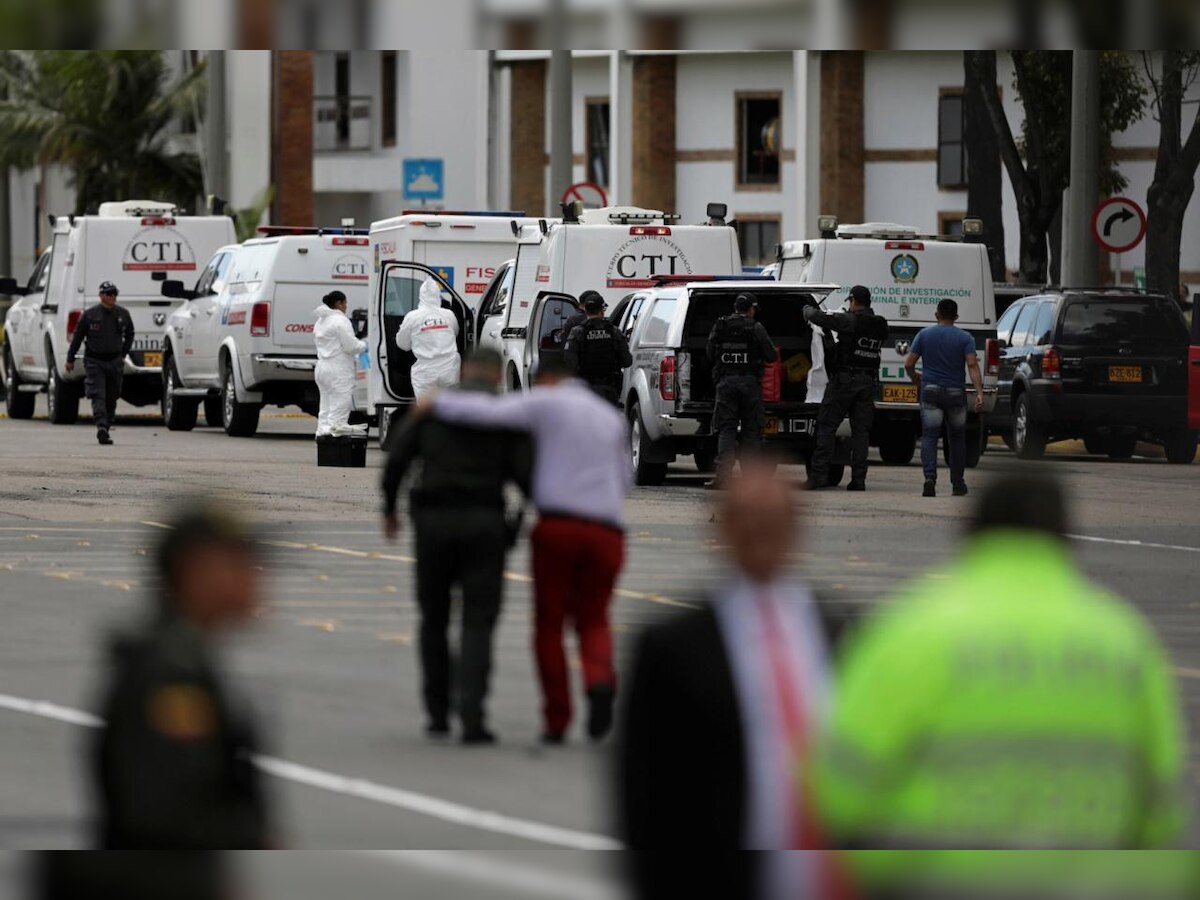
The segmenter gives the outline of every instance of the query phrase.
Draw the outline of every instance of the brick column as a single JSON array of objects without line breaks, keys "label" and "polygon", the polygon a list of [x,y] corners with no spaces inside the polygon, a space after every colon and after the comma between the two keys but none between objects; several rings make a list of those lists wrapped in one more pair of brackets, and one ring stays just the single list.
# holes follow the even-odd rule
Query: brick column
[{"label": "brick column", "polygon": [[273,55],[273,88],[272,177],[276,192],[272,218],[275,224],[305,226],[314,225],[313,182],[313,53],[306,51],[276,51]]},{"label": "brick column", "polygon": [[546,111],[547,65],[545,60],[531,60],[511,63],[510,197],[513,210],[525,210],[529,215],[538,216],[545,214],[546,208],[545,172],[548,158],[546,147]]},{"label": "brick column", "polygon": [[672,56],[634,57],[632,64],[632,202],[636,205],[671,213],[676,211],[676,58]]},{"label": "brick column", "polygon": [[821,185],[819,214],[836,214],[841,222],[860,223],[864,218],[864,54],[860,51],[823,51],[821,57],[820,113],[821,131],[820,156]]}]

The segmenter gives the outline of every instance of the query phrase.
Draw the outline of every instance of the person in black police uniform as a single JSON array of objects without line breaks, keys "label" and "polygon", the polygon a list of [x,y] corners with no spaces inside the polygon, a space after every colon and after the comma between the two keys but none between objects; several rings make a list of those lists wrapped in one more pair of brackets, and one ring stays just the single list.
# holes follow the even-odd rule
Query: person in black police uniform
[{"label": "person in black police uniform", "polygon": [[566,319],[564,326],[564,332],[568,335],[578,326],[586,323],[588,318],[587,305],[595,299],[599,299],[603,305],[604,301],[602,295],[598,292],[594,290],[585,290],[580,295],[578,299],[579,303],[579,309]]},{"label": "person in black police uniform", "polygon": [[[410,508],[416,531],[418,605],[421,611],[420,650],[428,733],[435,738],[449,734],[452,670],[448,638],[452,586],[461,585],[463,624],[457,694],[465,744],[491,744],[497,738],[487,727],[484,703],[488,688],[492,658],[492,633],[500,612],[505,555],[515,539],[520,520],[510,521],[505,511],[504,486],[512,481],[527,495],[531,487],[533,452],[528,434],[450,425],[434,417],[408,418],[396,434],[383,475],[385,537],[394,540],[400,528],[395,504],[400,485],[415,461],[422,460],[420,476],[411,489]],[[464,364],[459,389],[497,393],[502,383],[503,361],[497,352],[481,348]]]},{"label": "person in black police uniform", "polygon": [[67,354],[66,371],[73,371],[78,350],[86,341],[85,372],[85,393],[91,400],[98,442],[103,445],[113,444],[109,432],[112,426],[122,385],[124,361],[133,346],[135,334],[132,318],[126,309],[117,305],[118,288],[112,283],[107,280],[100,285],[98,304],[87,309],[80,318]]},{"label": "person in black police uniform", "polygon": [[833,454],[836,431],[843,419],[849,414],[852,433],[852,478],[846,489],[853,491],[864,491],[868,465],[869,437],[874,415],[874,399],[880,366],[882,346],[888,334],[887,320],[873,313],[869,289],[858,284],[850,290],[849,312],[826,313],[816,307],[808,306],[804,309],[805,320],[839,335],[833,360],[834,365],[818,417],[816,445],[811,460],[808,488],[813,489],[827,488],[828,468]]},{"label": "person in black police uniform", "polygon": [[104,723],[92,748],[93,771],[100,807],[98,844],[104,849],[263,849],[272,843],[261,775],[252,761],[258,747],[254,724],[239,704],[212,651],[215,636],[250,621],[261,601],[262,563],[248,528],[233,514],[210,503],[188,507],[164,532],[155,553],[161,600],[150,622],[138,632],[118,638],[113,644],[114,669],[99,712]]},{"label": "person in black police uniform", "polygon": [[720,319],[715,323],[707,341],[707,356],[713,367],[713,381],[716,387],[716,398],[712,429],[718,436],[716,477],[705,486],[711,489],[719,488],[732,474],[737,450],[739,423],[741,427],[741,442],[744,449],[756,451],[762,448],[762,430],[765,424],[761,382],[765,365],[776,360],[777,352],[764,326],[755,320],[758,304],[755,294],[739,293],[735,299],[735,313]]},{"label": "person in black police uniform", "polygon": [[590,295],[583,306],[588,318],[570,331],[564,350],[566,364],[599,395],[615,405],[619,405],[623,370],[633,363],[626,338],[615,325],[605,317],[606,303],[596,291]]}]

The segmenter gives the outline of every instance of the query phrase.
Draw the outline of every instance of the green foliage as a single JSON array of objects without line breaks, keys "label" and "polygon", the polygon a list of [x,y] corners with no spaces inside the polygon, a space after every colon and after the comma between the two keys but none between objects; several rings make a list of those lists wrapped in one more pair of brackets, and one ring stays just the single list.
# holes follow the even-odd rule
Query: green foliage
[{"label": "green foliage", "polygon": [[274,185],[269,185],[252,199],[250,206],[237,210],[234,215],[235,229],[239,243],[255,237],[257,228],[264,214],[274,201],[275,191]]},{"label": "green foliage", "polygon": [[151,50],[118,51],[4,51],[0,56],[0,82],[7,98],[0,101],[0,165],[26,169],[38,165],[62,165],[70,170],[77,195],[76,214],[81,214],[107,200],[138,198],[171,201],[182,207],[191,208],[203,185],[199,161],[195,153],[181,152],[172,146],[170,125],[193,116],[204,99],[203,64],[174,82],[162,51]]},{"label": "green foliage", "polygon": [[[1069,182],[1072,58],[1071,51],[1012,51],[1016,73],[1013,86],[1022,102],[1026,116],[1018,143],[1031,174],[1041,172],[1060,193]],[[1123,51],[1104,51],[1100,60],[1101,156],[1100,190],[1107,195],[1116,195],[1129,184],[1119,171],[1112,153],[1112,135],[1123,131],[1142,118],[1146,105],[1147,89],[1131,56]]]}]

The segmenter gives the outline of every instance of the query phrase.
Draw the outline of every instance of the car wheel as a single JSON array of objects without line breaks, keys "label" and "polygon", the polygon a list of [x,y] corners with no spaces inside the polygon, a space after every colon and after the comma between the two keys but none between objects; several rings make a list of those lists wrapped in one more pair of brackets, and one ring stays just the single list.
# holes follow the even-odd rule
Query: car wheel
[{"label": "car wheel", "polygon": [[1016,446],[1015,439],[1012,431],[1001,432],[1002,439],[1008,449],[1015,452]]},{"label": "car wheel", "polygon": [[1013,450],[1020,459],[1032,460],[1041,458],[1044,454],[1047,441],[1045,433],[1037,423],[1033,423],[1027,394],[1021,394],[1017,399],[1014,411]]},{"label": "car wheel", "polygon": [[12,419],[31,419],[34,413],[37,393],[18,390],[24,381],[17,372],[9,350],[5,348],[3,356],[3,361],[5,372],[6,394],[5,402],[7,415]]},{"label": "car wheel", "polygon": [[260,405],[239,402],[236,398],[235,376],[231,363],[225,367],[225,377],[223,381],[221,397],[224,429],[229,436],[238,437],[251,437],[256,433],[261,409]]},{"label": "car wheel", "polygon": [[1198,442],[1198,433],[1194,431],[1183,431],[1168,436],[1164,441],[1164,447],[1168,463],[1183,465],[1192,463],[1196,457]]},{"label": "car wheel", "polygon": [[1086,452],[1091,455],[1098,455],[1100,456],[1108,454],[1108,441],[1099,435],[1090,435],[1084,437],[1083,441]]},{"label": "car wheel", "polygon": [[716,454],[713,448],[709,447],[702,447],[695,450],[692,455],[698,471],[707,474],[715,471]]},{"label": "car wheel", "polygon": [[650,439],[646,436],[640,413],[640,405],[634,401],[629,413],[631,458],[635,474],[635,483],[640,486],[660,486],[665,480],[667,472],[667,465],[662,463],[649,463],[645,457],[645,452],[650,446]]},{"label": "car wheel", "polygon": [[1105,443],[1105,451],[1111,460],[1127,460],[1132,457],[1136,448],[1137,440],[1137,435],[1116,435],[1108,438]]},{"label": "car wheel", "polygon": [[191,431],[196,425],[200,403],[196,400],[178,397],[175,392],[181,385],[173,358],[167,357],[164,361],[162,368],[163,385],[161,406],[163,418],[167,428],[172,431]]},{"label": "car wheel", "polygon": [[878,446],[878,451],[883,462],[888,465],[906,465],[910,463],[915,455],[916,445],[916,439],[914,434],[906,429],[889,429],[881,435]]},{"label": "car wheel", "polygon": [[69,425],[77,422],[79,411],[80,395],[74,384],[63,381],[58,371],[54,360],[50,358],[48,367],[47,400],[49,422],[58,425]]},{"label": "car wheel", "polygon": [[222,401],[220,396],[205,398],[203,402],[204,415],[206,425],[210,427],[223,427],[223,416]]}]

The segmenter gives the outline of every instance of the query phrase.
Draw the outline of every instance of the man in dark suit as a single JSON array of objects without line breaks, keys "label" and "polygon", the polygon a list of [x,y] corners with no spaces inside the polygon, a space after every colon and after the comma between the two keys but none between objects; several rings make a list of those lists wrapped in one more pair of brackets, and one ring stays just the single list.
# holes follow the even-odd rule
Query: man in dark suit
[{"label": "man in dark suit", "polygon": [[[634,852],[679,849],[767,850],[820,848],[823,842],[802,785],[794,777],[813,740],[827,702],[827,653],[838,627],[834,617],[818,606],[810,590],[785,572],[797,533],[798,500],[794,491],[774,477],[768,465],[746,466],[743,477],[733,484],[718,514],[723,544],[727,544],[736,570],[729,584],[710,603],[646,630],[639,641],[627,692],[618,755],[619,824],[623,838]],[[660,852],[635,852],[632,857],[639,897],[687,896],[690,881],[706,895],[745,898],[817,895],[825,883],[824,865],[804,861],[804,854],[725,854],[717,858],[691,856],[685,865]]]}]

